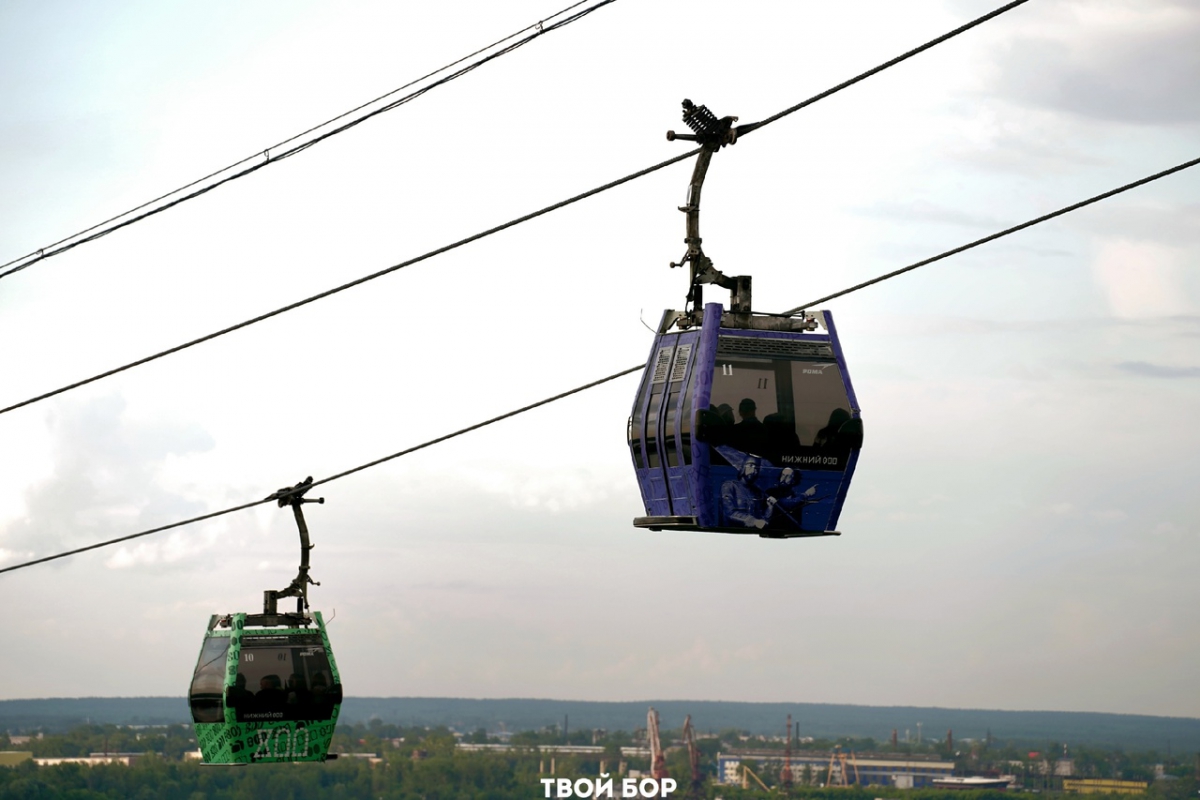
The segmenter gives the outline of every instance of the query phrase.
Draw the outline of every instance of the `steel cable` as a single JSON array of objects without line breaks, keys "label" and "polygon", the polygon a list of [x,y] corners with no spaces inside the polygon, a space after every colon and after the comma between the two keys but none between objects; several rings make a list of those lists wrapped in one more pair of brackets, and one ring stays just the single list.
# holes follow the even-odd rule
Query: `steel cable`
[{"label": "steel cable", "polygon": [[1062,208],[936,255],[820,298],[782,313],[786,315],[796,314],[816,305],[835,298],[841,297],[908,272],[1052,219],[1200,164],[1200,157],[1186,162]]},{"label": "steel cable", "polygon": [[[314,486],[325,484],[460,436],[609,382],[623,376],[643,369],[644,365],[637,365],[606,377],[527,405],[394,453],[315,481],[309,485]],[[51,561],[121,543],[191,524],[215,518],[271,502],[277,502],[278,495],[274,494],[261,500],[252,501],[195,517],[124,536],[65,551],[7,567],[0,568],[0,574],[11,572]]]},{"label": "steel cable", "polygon": [[[214,333],[76,383],[0,410],[4,413],[187,348],[352,287],[542,215],[690,157],[699,152],[699,148],[581,194],[415,258]],[[313,486],[325,484],[559,400],[643,369],[645,365],[639,364],[598,380],[403,450],[313,482]],[[762,127],[863,80],[1024,3],[1029,0],[1017,0],[855,77],[760,122],[754,129]],[[218,517],[273,501],[273,496],[200,516],[2,568],[2,574]],[[993,239],[1038,222],[1034,221],[986,239]],[[895,273],[916,269],[917,264]],[[265,166],[265,162],[244,172]],[[1110,196],[1130,186],[1106,194]],[[1145,179],[1135,185],[1140,185],[1151,179]],[[1182,166],[1164,174],[1186,167]],[[1058,213],[1044,217],[1049,219]]]},{"label": "steel cable", "polygon": [[[394,109],[489,62],[523,46],[543,34],[563,27],[616,0],[603,0],[564,19],[548,24],[547,20],[562,16],[588,1],[581,0],[548,17],[393,90],[249,156],[135,207],[57,241],[38,250],[0,265],[0,279],[6,277],[47,259],[141,221],[296,154],[381,114]],[[298,145],[272,155],[274,151],[364,109],[521,35],[528,31],[534,32],[475,62],[468,64],[428,85]],[[222,174],[261,158],[263,160],[213,183],[139,214],[137,212]]]},{"label": "steel cable", "polygon": [[[902,274],[942,259],[988,242],[993,241],[1041,223],[1099,201],[1150,183],[1189,168],[1200,165],[1200,157],[1178,165],[1111,190],[1072,204],[1022,223],[977,240],[922,260],[872,279],[826,296],[801,306],[796,307],[785,313],[790,314],[797,313],[834,297],[841,297]],[[522,407],[460,429],[456,431],[394,453],[337,473],[313,482],[311,486],[319,486],[379,465],[446,441],[491,425],[495,423],[560,400],[588,390],[646,368],[643,362],[589,383],[527,405]],[[190,524],[226,515],[269,502],[275,498],[265,498],[203,515],[151,529],[105,541],[36,559],[0,569],[0,574],[14,571],[41,564],[103,547],[107,547],[142,537]]]},{"label": "steel cable", "polygon": [[3,414],[89,384],[119,373],[195,346],[338,293],[507,229],[658,170],[699,153],[698,148],[627,176],[478,233],[413,258],[273,310],[252,318],[101,373],[0,409]]},{"label": "steel cable", "polygon": [[[701,147],[583,193],[427,253],[239,323],[59,388],[1,408],[0,414],[4,414],[192,347],[316,301],[514,226],[651,173],[697,154]],[[1023,4],[1029,0],[1016,0],[1007,4],[837,85],[784,110],[756,125],[756,129],[830,96],[888,68],[908,59]],[[258,169],[266,164],[259,164],[249,169]]]},{"label": "steel cable", "polygon": [[[1049,213],[983,238],[862,283],[791,310],[787,314],[797,313],[825,300],[843,296],[963,251],[1017,232],[1102,200],[1200,164],[1200,157]],[[639,364],[597,380],[417,445],[365,463],[314,482],[314,486],[328,483],[518,415],[644,369],[645,364]],[[194,523],[225,515],[276,500],[274,496],[129,535],[43,557],[0,569],[0,574],[10,572]]]}]

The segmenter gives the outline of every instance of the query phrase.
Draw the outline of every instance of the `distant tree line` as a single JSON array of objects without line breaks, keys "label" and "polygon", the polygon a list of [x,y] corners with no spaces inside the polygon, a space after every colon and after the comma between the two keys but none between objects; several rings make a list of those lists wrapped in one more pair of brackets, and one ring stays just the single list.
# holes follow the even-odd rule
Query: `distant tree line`
[{"label": "distant tree line", "polygon": [[[1050,740],[1102,747],[1122,746],[1128,750],[1168,749],[1168,743],[1184,753],[1200,751],[1200,719],[1074,712],[996,711],[918,707],[878,707],[840,704],[719,702],[715,701],[654,701],[665,725],[680,725],[688,713],[702,732],[714,732],[736,727],[758,734],[782,734],[787,714],[793,715],[804,735],[830,740],[840,736],[874,737],[883,744],[895,728],[902,740],[918,732],[917,721],[922,721],[926,739],[941,737],[948,728],[958,736],[982,738],[989,729],[1000,739],[1036,750]],[[348,696],[343,703],[342,720],[350,723],[378,718],[386,722],[453,727],[461,731],[483,727],[495,731],[503,720],[510,730],[538,730],[569,715],[572,731],[599,728],[630,731],[645,725],[647,702],[591,702],[524,699],[495,700],[452,698],[379,698]],[[187,702],[183,697],[75,698],[0,700],[0,730],[64,732],[82,723],[184,723],[189,719]]]},{"label": "distant tree line", "polygon": [[[41,767],[32,762],[0,769],[0,800],[134,798],[261,800],[317,798],[383,798],[393,800],[456,798],[541,798],[540,778],[548,777],[552,764],[555,778],[596,778],[603,769],[616,778],[620,767],[648,771],[647,760],[622,756],[619,748],[646,744],[644,732],[576,730],[567,735],[555,726],[511,734],[509,742],[529,748],[500,752],[466,752],[456,749],[457,742],[497,743],[500,739],[481,728],[460,736],[447,729],[389,724],[376,719],[367,724],[339,725],[331,749],[344,757],[324,764],[274,764],[243,767],[205,767],[182,758],[197,747],[189,725],[145,728],[85,724],[62,734],[51,734],[14,747],[8,736],[0,733],[0,750],[31,750],[36,757],[75,757],[104,752],[145,753],[133,766],[106,764],[93,767],[71,764]],[[1036,751],[988,740],[889,745],[866,738],[793,742],[795,753],[828,752],[834,745],[858,753],[932,755],[954,761],[957,775],[1017,775],[1025,788],[1053,794],[1062,784],[1046,771],[1065,752],[1061,743],[1048,742]],[[1194,755],[1136,752],[1080,746],[1067,748],[1077,776],[1147,781],[1151,785],[1144,800],[1196,800],[1198,763]],[[792,795],[810,800],[1011,800],[1012,794],[870,787],[824,788],[818,770],[797,770]],[[785,741],[731,729],[697,741],[705,786],[699,797],[735,799],[765,796],[762,790],[715,784],[717,752],[783,750]],[[680,731],[663,731],[663,744],[669,747],[667,768],[680,787],[674,797],[684,797],[692,775],[686,750],[679,746]],[[602,746],[601,752],[582,754],[539,754],[536,747],[566,743]],[[767,785],[780,790],[779,764],[748,762]],[[1154,780],[1157,765],[1168,779]],[[356,755],[376,755],[377,763]]]}]

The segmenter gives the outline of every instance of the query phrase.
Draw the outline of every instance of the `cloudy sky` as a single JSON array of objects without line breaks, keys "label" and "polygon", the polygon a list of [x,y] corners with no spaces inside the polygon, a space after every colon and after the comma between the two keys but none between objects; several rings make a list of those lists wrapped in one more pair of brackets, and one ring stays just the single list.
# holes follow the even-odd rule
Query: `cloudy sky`
[{"label": "cloudy sky", "polygon": [[[863,410],[867,443],[835,538],[793,541],[633,530],[630,519],[643,513],[623,436],[636,376],[322,487],[327,504],[306,509],[314,540],[312,604],[325,612],[348,692],[357,695],[753,700],[1101,711],[1200,716],[1194,679],[1200,640],[1200,205],[1193,170],[832,303]],[[0,406],[8,405],[422,253],[682,152],[664,137],[685,97],[746,121],[764,118],[993,8],[982,0],[816,3],[620,0],[401,108],[178,208],[0,280]],[[652,338],[644,323],[682,304],[683,200],[691,165],[682,163],[604,195],[187,352],[0,417],[0,566],[241,503],[311,475],[320,478],[644,361]],[[752,135],[715,157],[704,192],[704,249],[726,273],[754,275],[756,308],[780,311],[1200,155],[1200,3],[1195,0],[1037,1]],[[150,1],[99,5],[80,2],[7,3],[0,13],[0,261],[18,257],[284,139],[538,20],[562,6],[540,2],[194,4]],[[0,649],[0,697],[183,695],[209,614],[256,609],[266,588],[283,588],[295,572],[297,544],[290,513],[267,507],[0,577],[6,645]]]}]

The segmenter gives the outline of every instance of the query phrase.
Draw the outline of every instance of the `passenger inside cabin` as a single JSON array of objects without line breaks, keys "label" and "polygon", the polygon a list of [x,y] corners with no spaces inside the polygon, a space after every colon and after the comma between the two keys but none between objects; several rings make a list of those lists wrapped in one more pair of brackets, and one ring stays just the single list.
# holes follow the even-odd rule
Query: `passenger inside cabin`
[{"label": "passenger inside cabin", "polygon": [[239,672],[236,677],[234,685],[227,690],[227,704],[231,707],[235,707],[244,706],[253,699],[254,694],[246,688],[247,679],[244,674]]},{"label": "passenger inside cabin", "polygon": [[755,401],[751,398],[743,398],[739,404],[738,413],[741,420],[738,424],[739,427],[756,428],[762,425],[762,421],[758,420],[756,415],[757,407]]},{"label": "passenger inside cabin", "polygon": [[710,405],[708,409],[702,410],[698,416],[697,431],[698,440],[714,446],[729,444],[735,427],[732,407],[727,404],[716,406]]},{"label": "passenger inside cabin", "polygon": [[308,689],[303,675],[294,672],[288,679],[286,697],[286,704],[293,705],[308,704],[311,700],[311,694]]},{"label": "passenger inside cabin", "polygon": [[278,710],[286,704],[286,695],[282,687],[282,681],[278,675],[270,674],[262,677],[260,681],[260,689],[256,696],[256,705],[259,710]]},{"label": "passenger inside cabin", "polygon": [[780,455],[786,453],[795,453],[801,445],[796,431],[794,417],[781,411],[766,415],[763,421],[765,432],[769,445],[767,452],[763,454],[774,462],[780,461]]},{"label": "passenger inside cabin", "polygon": [[814,446],[824,450],[841,451],[847,451],[861,447],[863,438],[863,431],[861,419],[853,419],[849,411],[843,408],[838,408],[831,412],[828,424],[817,433],[814,440]]},{"label": "passenger inside cabin", "polygon": [[831,449],[836,447],[838,443],[838,434],[841,427],[851,419],[850,413],[842,408],[836,408],[831,413],[827,425],[818,431],[814,439],[813,446],[821,448]]},{"label": "passenger inside cabin", "polygon": [[718,418],[720,423],[730,426],[735,425],[734,413],[732,407],[726,403],[722,403],[714,409]]},{"label": "passenger inside cabin", "polygon": [[329,703],[331,699],[328,693],[330,688],[324,673],[318,673],[312,677],[312,683],[311,700],[314,705],[323,705]]},{"label": "passenger inside cabin", "polygon": [[744,452],[763,455],[769,447],[769,435],[763,422],[757,418],[757,407],[755,401],[748,397],[742,399],[739,404],[738,413],[741,420],[734,427],[733,445]]}]

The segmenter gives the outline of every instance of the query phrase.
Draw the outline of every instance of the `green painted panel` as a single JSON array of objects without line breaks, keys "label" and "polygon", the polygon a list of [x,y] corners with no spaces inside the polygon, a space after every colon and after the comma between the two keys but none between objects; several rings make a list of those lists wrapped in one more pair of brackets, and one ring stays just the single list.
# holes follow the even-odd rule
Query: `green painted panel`
[{"label": "green painted panel", "polygon": [[[340,703],[333,705],[330,720],[283,720],[237,721],[234,708],[224,707],[224,723],[196,723],[194,727],[205,764],[237,764],[312,761],[323,761],[328,753],[340,708]],[[309,635],[313,634],[312,628],[257,628],[245,629],[246,614],[233,614],[230,629],[214,629],[208,632],[208,637],[231,637],[227,658],[224,683],[226,690],[235,685],[241,657],[243,634],[254,637],[267,636]],[[341,682],[322,616],[318,611],[314,616],[336,686]]]}]

